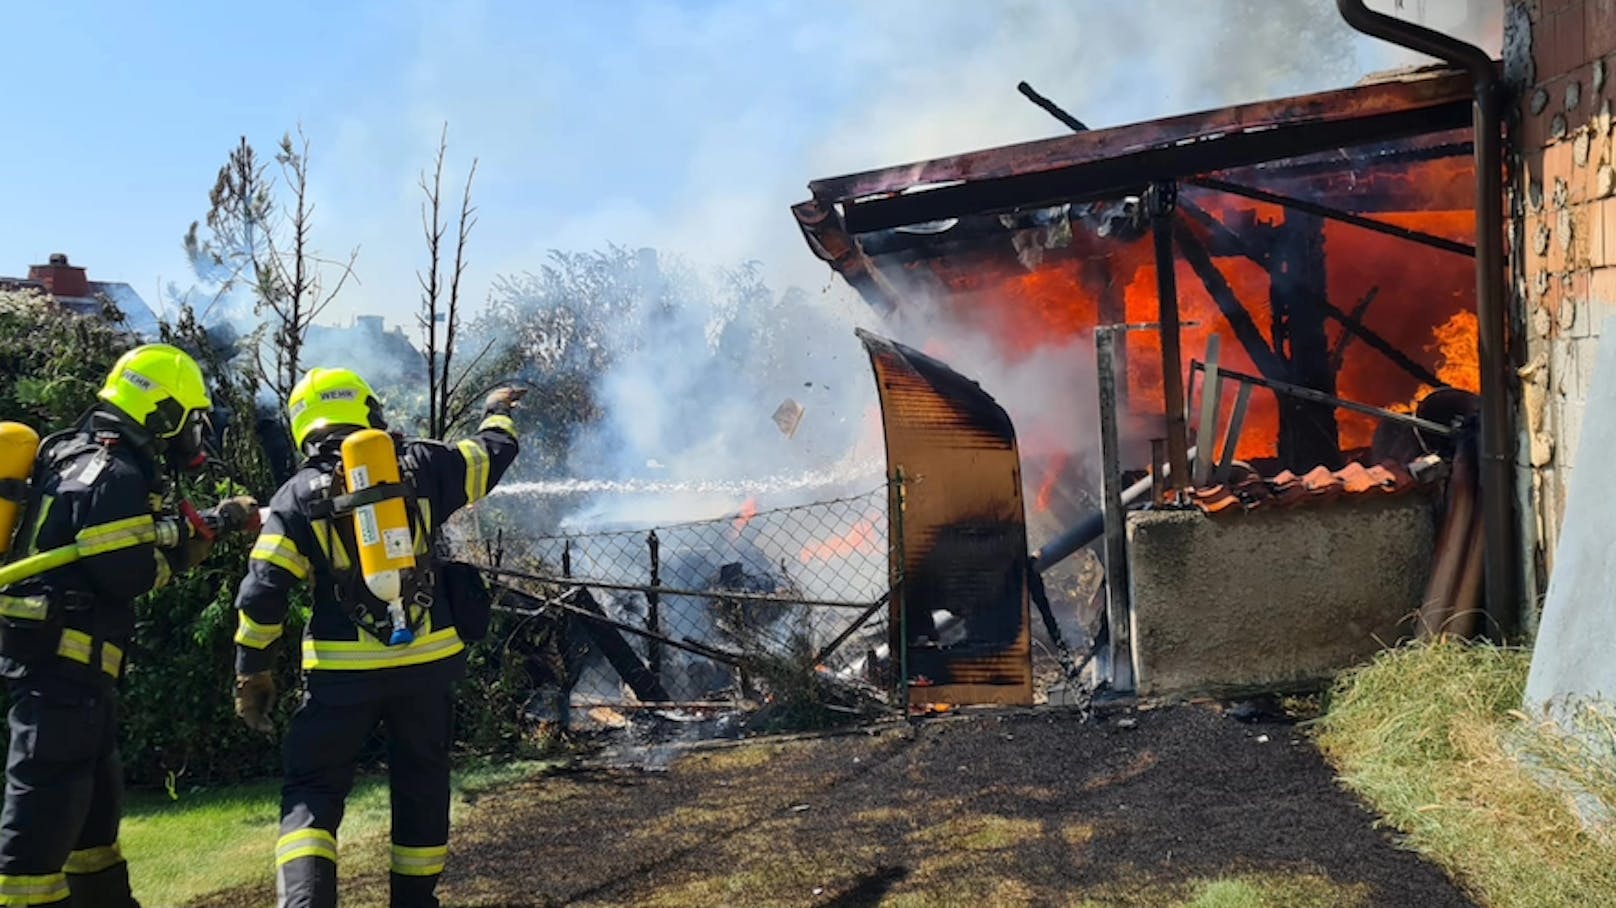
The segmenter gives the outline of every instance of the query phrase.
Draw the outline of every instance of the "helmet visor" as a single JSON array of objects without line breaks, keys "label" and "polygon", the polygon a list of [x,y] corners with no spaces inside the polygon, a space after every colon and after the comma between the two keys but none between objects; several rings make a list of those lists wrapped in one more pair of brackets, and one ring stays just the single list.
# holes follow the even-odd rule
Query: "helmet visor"
[{"label": "helmet visor", "polygon": [[181,428],[168,442],[166,456],[172,467],[189,472],[200,471],[208,461],[207,442],[212,437],[211,424],[205,411],[193,410],[188,412]]}]

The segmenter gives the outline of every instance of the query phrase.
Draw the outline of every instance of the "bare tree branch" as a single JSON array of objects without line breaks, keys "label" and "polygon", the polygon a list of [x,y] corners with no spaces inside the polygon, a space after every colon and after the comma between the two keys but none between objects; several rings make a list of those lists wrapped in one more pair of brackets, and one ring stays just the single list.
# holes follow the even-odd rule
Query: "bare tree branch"
[{"label": "bare tree branch", "polygon": [[428,415],[427,434],[434,438],[443,438],[442,414],[439,402],[440,371],[439,367],[440,351],[437,325],[442,284],[440,269],[442,257],[442,242],[446,227],[441,214],[441,185],[447,150],[447,122],[440,131],[440,141],[435,157],[430,184],[425,171],[420,175],[419,184],[425,197],[422,206],[422,227],[427,246],[428,262],[426,275],[416,272],[422,291],[419,321],[423,322],[428,370]]},{"label": "bare tree branch", "polygon": [[[459,381],[450,382],[451,363],[459,328],[459,309],[461,280],[467,265],[465,253],[470,233],[476,223],[475,208],[472,204],[472,188],[479,161],[474,158],[464,183],[462,202],[459,215],[455,256],[451,279],[440,386],[441,400],[438,410],[447,417],[451,400],[458,396],[464,377]],[[443,427],[446,433],[449,426],[458,421],[445,418]]]}]

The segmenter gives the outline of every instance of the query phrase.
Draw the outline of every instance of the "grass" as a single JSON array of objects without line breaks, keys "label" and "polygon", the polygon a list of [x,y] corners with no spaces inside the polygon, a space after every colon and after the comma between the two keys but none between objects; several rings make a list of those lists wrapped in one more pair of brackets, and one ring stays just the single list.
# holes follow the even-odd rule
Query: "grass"
[{"label": "grass", "polygon": [[1327,711],[1317,724],[1317,741],[1347,784],[1408,839],[1407,843],[1441,865],[1485,904],[1502,908],[1616,904],[1616,845],[1609,834],[1589,831],[1579,819],[1576,803],[1616,810],[1616,771],[1609,762],[1519,711],[1530,655],[1522,650],[1441,642],[1394,649],[1342,678],[1332,693]]},{"label": "grass", "polygon": [[[203,896],[273,879],[273,849],[278,835],[279,782],[260,782],[182,795],[177,800],[160,793],[132,793],[127,802],[120,837],[122,849],[130,864],[131,882],[136,898],[148,906],[178,905]],[[389,801],[385,776],[360,778],[350,796],[339,836],[343,862],[356,861],[386,867],[389,838]],[[460,811],[484,792],[535,773],[541,764],[521,763],[507,765],[474,767],[455,773],[453,810]]]}]

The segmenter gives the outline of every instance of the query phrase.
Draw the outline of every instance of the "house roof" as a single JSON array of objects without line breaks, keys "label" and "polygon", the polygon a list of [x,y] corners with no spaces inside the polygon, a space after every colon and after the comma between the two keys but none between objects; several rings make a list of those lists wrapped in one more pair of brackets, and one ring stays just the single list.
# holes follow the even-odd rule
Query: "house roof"
[{"label": "house roof", "polygon": [[[160,321],[153,311],[129,284],[122,282],[87,281],[90,296],[50,295],[53,302],[80,316],[99,316],[103,308],[103,298],[112,301],[124,315],[124,325],[131,332],[144,339],[155,339],[160,333]],[[49,294],[43,282],[26,278],[0,276],[0,289],[17,290],[30,290]]]},{"label": "house roof", "polygon": [[[904,294],[894,265],[911,266],[916,256],[938,258],[944,251],[1045,224],[1054,208],[1136,195],[1151,182],[1214,175],[1297,195],[1355,212],[1433,208],[1424,187],[1392,188],[1366,201],[1343,174],[1379,160],[1401,167],[1412,161],[1468,155],[1472,88],[1468,75],[1443,68],[1395,73],[1351,88],[1235,106],[939,158],[809,182],[812,198],[792,207],[808,246],[881,309],[891,309]],[[1350,147],[1360,152],[1349,160],[1337,150]]]}]

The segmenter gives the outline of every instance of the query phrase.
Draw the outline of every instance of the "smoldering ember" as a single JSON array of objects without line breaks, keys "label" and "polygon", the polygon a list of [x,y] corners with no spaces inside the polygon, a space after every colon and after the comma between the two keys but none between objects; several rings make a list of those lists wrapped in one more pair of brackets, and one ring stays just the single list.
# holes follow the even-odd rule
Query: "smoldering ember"
[{"label": "smoldering ember", "polygon": [[186,4],[139,12],[102,1],[12,13],[21,36],[0,70],[36,88],[13,114],[31,140],[7,144],[17,218],[1,228],[0,487],[0,654],[10,746],[0,838],[0,905],[721,905],[1540,906],[1616,904],[1616,580],[1611,511],[1593,489],[1616,442],[1616,349],[1601,345],[1616,298],[1616,11],[1604,0],[1379,0],[796,4],[334,4],[228,24]]}]

